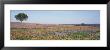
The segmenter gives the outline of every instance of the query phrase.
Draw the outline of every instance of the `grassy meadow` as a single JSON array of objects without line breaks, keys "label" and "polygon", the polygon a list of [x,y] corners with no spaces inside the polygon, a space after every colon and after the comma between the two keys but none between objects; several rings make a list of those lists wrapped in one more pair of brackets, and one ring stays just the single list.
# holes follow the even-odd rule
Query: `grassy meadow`
[{"label": "grassy meadow", "polygon": [[10,33],[11,39],[12,40],[100,40],[100,28],[95,26],[84,26],[78,25],[80,26],[72,25],[64,25],[60,24],[62,25],[48,24],[43,24],[29,23],[21,23],[21,24],[16,22],[12,22],[14,23],[11,23],[11,29],[10,27],[11,31],[11,35]]}]

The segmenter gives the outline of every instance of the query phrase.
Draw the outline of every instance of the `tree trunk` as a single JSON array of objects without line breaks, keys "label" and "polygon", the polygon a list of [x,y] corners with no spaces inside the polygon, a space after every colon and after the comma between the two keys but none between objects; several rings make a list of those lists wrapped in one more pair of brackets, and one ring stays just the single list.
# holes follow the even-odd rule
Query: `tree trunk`
[{"label": "tree trunk", "polygon": [[22,24],[22,21],[21,22]]}]

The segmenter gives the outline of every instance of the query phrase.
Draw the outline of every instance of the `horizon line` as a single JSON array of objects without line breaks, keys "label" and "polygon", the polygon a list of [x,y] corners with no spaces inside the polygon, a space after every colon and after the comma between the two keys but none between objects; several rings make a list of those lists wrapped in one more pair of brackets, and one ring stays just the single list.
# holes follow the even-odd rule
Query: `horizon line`
[{"label": "horizon line", "polygon": [[[36,23],[36,24],[56,24],[56,23]],[[100,24],[100,23],[84,23],[84,24]],[[22,23],[35,23],[35,22],[22,22]],[[82,23],[73,23],[73,24],[82,24]],[[21,23],[21,22],[14,22],[14,23]],[[68,24],[68,23],[63,23],[63,24]],[[57,24],[58,24],[58,23]],[[61,23],[62,24],[62,23]],[[70,23],[71,24],[71,23]]]}]

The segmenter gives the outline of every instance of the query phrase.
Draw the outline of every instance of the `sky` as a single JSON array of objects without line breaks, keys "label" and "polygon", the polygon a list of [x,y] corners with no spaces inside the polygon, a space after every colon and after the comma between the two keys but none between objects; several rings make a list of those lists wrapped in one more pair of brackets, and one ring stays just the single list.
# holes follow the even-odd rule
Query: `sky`
[{"label": "sky", "polygon": [[98,10],[12,10],[10,11],[11,15],[10,14],[11,18],[11,22],[21,22],[15,19],[15,15],[17,15],[19,13],[24,13],[28,15],[28,19],[26,21],[22,21],[28,23],[32,23],[47,24],[79,24],[83,23],[88,24],[100,24],[100,11]]}]

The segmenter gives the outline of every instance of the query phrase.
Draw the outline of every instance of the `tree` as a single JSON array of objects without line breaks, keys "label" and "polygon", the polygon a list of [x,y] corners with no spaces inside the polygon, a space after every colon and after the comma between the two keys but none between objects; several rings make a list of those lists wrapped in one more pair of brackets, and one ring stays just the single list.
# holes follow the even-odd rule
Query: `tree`
[{"label": "tree", "polygon": [[22,21],[20,22],[23,23],[21,22],[28,19],[28,18],[27,14],[23,13],[18,13],[20,14],[15,15],[16,20]]},{"label": "tree", "polygon": [[86,25],[84,24],[86,23],[81,23],[82,26]]}]

